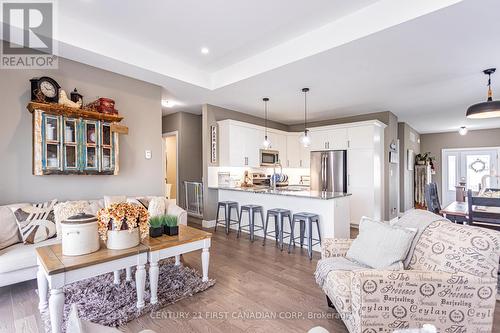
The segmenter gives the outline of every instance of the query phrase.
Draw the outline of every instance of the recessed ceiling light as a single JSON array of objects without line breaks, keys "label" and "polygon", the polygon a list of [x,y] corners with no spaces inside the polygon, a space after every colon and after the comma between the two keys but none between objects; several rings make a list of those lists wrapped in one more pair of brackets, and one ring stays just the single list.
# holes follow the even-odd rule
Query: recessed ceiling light
[{"label": "recessed ceiling light", "polygon": [[171,108],[178,104],[177,103],[173,101],[166,100],[162,100],[161,104],[162,104],[163,107],[170,108]]},{"label": "recessed ceiling light", "polygon": [[209,54],[210,51],[209,50],[207,47],[202,47],[201,49],[201,53],[207,55],[205,54]]}]

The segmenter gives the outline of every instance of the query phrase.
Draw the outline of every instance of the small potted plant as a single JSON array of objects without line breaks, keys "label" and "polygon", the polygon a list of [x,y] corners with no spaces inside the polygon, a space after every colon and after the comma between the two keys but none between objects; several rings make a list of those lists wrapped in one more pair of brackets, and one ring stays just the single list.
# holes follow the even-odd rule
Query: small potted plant
[{"label": "small potted plant", "polygon": [[171,236],[178,235],[177,217],[172,215],[166,215],[164,216],[163,217],[163,221],[164,233],[167,235]]},{"label": "small potted plant", "polygon": [[150,218],[149,223],[150,224],[149,231],[149,236],[154,238],[162,236],[164,231],[163,220],[163,216],[154,216]]}]

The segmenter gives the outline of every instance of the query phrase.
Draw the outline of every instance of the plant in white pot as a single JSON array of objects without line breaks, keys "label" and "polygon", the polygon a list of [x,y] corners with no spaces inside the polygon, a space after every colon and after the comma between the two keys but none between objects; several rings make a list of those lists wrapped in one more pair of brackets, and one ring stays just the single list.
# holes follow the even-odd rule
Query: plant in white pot
[{"label": "plant in white pot", "polygon": [[125,249],[139,245],[140,240],[148,236],[149,230],[149,212],[143,207],[130,203],[113,203],[108,207],[99,210],[97,214],[99,235],[106,242],[106,246],[110,249]]}]

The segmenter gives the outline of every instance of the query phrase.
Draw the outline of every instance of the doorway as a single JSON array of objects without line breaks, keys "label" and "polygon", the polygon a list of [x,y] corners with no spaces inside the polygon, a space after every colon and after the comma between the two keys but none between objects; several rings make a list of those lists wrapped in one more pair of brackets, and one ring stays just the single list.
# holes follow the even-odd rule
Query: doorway
[{"label": "doorway", "polygon": [[[482,177],[486,175],[496,175],[498,170],[499,163],[498,158],[500,148],[469,148],[465,149],[443,149],[442,154],[443,173],[442,176],[442,193],[443,207],[456,200],[456,190],[455,186],[461,182],[465,183],[466,191],[469,189],[476,192],[480,190]],[[495,182],[495,184],[487,183],[486,186],[491,187],[498,188],[498,179],[488,178],[486,182]]]},{"label": "doorway", "polygon": [[164,178],[163,182],[164,194],[166,198],[171,199],[177,199],[178,195],[178,133],[176,130],[175,132],[165,133],[163,135],[163,156],[164,156],[163,160]]}]

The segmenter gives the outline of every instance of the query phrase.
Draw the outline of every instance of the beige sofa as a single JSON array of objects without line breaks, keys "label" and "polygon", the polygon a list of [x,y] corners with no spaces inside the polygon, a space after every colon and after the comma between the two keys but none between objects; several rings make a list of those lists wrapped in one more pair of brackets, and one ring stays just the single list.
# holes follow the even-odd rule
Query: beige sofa
[{"label": "beige sofa", "polygon": [[[32,279],[36,279],[37,267],[37,263],[35,251],[36,247],[48,245],[60,242],[60,239],[54,238],[38,243],[28,245],[22,243],[19,235],[18,243],[0,250],[0,287]],[[178,224],[187,225],[187,212],[175,204],[175,200],[166,200],[166,214],[178,216]],[[104,207],[104,199],[90,200],[89,201],[92,210],[91,213],[95,214],[97,210]],[[14,215],[9,215],[10,210],[9,206],[20,206],[17,204],[5,206],[0,207],[1,212],[0,216],[4,219],[15,219]],[[12,220],[0,220],[0,226],[12,225]],[[129,199],[135,199],[132,197]]]},{"label": "beige sofa", "polygon": [[[434,324],[440,332],[491,332],[496,299],[498,265],[500,253],[500,232],[477,227],[458,225],[446,220],[440,220],[431,224],[424,230],[415,247],[408,269],[399,271],[391,271],[368,269],[349,271],[330,271],[323,286],[330,306],[335,306],[350,333],[361,332],[365,333],[388,332],[403,328],[418,328],[425,324]],[[322,258],[344,256],[353,240],[327,239],[322,243]]]}]

